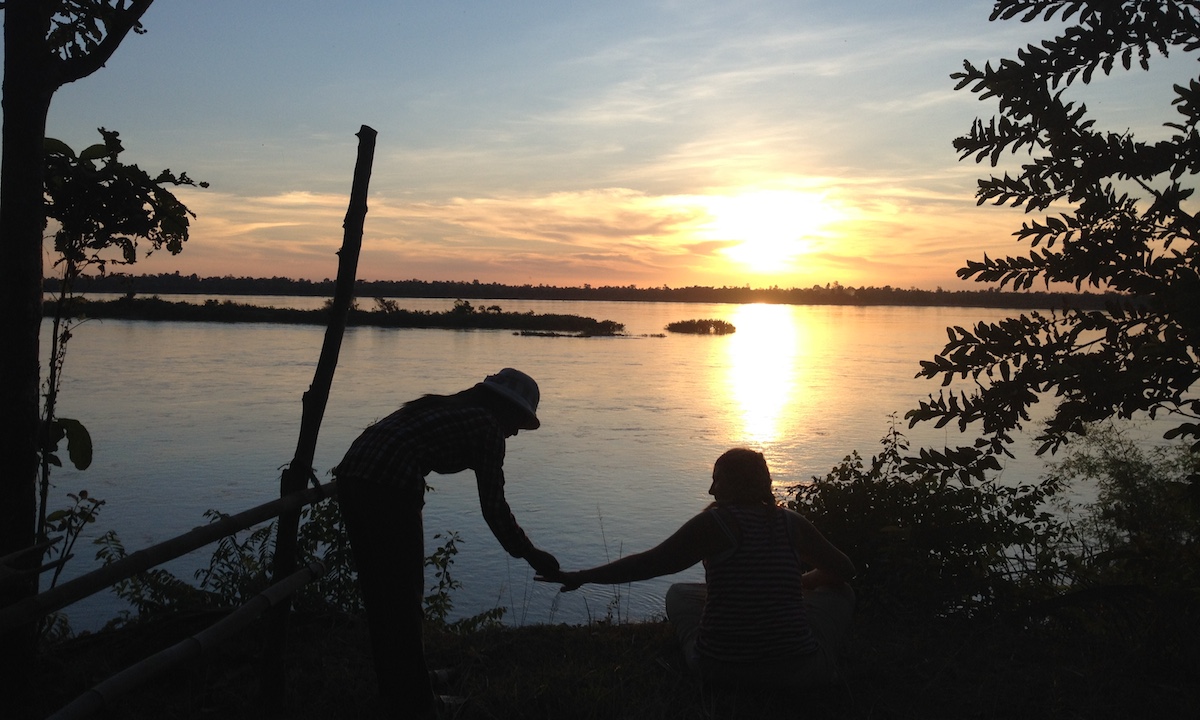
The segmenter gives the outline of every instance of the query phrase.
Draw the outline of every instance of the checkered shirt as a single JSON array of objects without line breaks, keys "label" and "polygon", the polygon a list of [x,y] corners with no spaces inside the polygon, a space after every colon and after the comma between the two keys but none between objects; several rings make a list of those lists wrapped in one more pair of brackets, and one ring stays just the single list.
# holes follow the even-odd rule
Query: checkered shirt
[{"label": "checkered shirt", "polygon": [[353,443],[333,473],[340,478],[352,477],[367,481],[404,487],[409,483],[422,483],[428,473],[451,474],[471,468],[475,472],[482,514],[489,527],[506,551],[514,557],[523,557],[534,547],[513,516],[504,495],[505,436],[495,416],[486,409],[477,407],[439,407],[419,410],[404,407],[367,428]]}]

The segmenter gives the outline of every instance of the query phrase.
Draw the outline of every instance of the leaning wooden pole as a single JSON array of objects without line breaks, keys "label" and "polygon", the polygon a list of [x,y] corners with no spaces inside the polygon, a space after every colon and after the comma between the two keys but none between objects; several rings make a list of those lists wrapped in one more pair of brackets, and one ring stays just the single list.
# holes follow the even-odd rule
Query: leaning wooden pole
[{"label": "leaning wooden pole", "polygon": [[34,624],[47,614],[90,596],[122,580],[193,551],[215,541],[276,517],[286,512],[299,512],[304,505],[309,504],[336,493],[336,483],[328,483],[319,491],[315,489],[289,495],[194,529],[185,533],[149,547],[137,551],[93,571],[0,610],[0,633],[24,625]]},{"label": "leaning wooden pole", "polygon": [[[368,186],[372,168],[376,136],[375,130],[363,124],[357,134],[359,145],[349,205],[343,225],[344,232],[334,296],[322,349],[311,387],[303,394],[301,427],[295,455],[281,475],[281,497],[304,490],[314,473],[313,464],[318,434],[327,402],[353,297],[367,207]],[[269,621],[263,680],[268,701],[278,702],[283,697],[284,677],[282,658],[286,641],[290,601],[285,601],[273,609]],[[273,578],[278,582],[295,571],[299,510],[280,514],[277,529]]]},{"label": "leaning wooden pole", "polygon": [[309,582],[325,575],[326,567],[319,561],[313,561],[309,566],[272,585],[208,628],[128,667],[95,686],[52,715],[46,720],[80,720],[91,717],[148,682],[185,663],[200,657],[244,630],[268,608],[277,606]]}]

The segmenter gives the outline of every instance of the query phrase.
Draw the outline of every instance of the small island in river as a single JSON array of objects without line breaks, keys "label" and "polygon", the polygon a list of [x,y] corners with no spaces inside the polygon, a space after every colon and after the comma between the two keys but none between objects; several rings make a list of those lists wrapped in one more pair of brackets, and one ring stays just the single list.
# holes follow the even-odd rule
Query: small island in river
[{"label": "small island in river", "polygon": [[[364,310],[355,305],[348,314],[348,325],[396,328],[415,328],[512,330],[518,333],[578,337],[608,337],[622,335],[625,328],[622,323],[574,315],[507,312],[497,305],[475,307],[467,300],[456,300],[452,308],[443,312],[403,309],[396,301],[378,298],[373,310]],[[303,309],[268,307],[211,299],[201,303],[164,300],[158,297],[123,297],[111,300],[97,300],[74,296],[67,301],[64,316],[75,318],[104,318],[155,321],[300,324],[326,325],[329,308]],[[47,302],[43,312],[48,318],[55,314],[54,302]]]},{"label": "small island in river", "polygon": [[680,321],[669,323],[665,329],[670,332],[691,334],[712,335],[723,335],[730,334],[736,331],[735,326],[726,321],[715,319],[691,319],[693,320]]}]

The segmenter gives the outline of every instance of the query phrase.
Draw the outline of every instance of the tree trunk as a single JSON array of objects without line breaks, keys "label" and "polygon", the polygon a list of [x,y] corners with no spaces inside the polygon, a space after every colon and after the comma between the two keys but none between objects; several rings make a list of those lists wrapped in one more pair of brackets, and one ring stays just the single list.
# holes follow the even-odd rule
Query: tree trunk
[{"label": "tree trunk", "polygon": [[[47,116],[54,85],[49,76],[47,37],[49,27],[48,2],[5,2],[2,155],[0,162],[0,309],[0,454],[0,556],[34,544],[39,437],[39,341],[42,299],[44,210],[43,205],[43,146]],[[30,690],[26,678],[31,665],[35,626],[26,626],[0,636],[0,697],[17,699],[19,708]],[[32,574],[26,578],[0,586],[0,605],[6,605],[37,592],[37,576]],[[27,559],[34,568],[41,559],[35,554]]]}]

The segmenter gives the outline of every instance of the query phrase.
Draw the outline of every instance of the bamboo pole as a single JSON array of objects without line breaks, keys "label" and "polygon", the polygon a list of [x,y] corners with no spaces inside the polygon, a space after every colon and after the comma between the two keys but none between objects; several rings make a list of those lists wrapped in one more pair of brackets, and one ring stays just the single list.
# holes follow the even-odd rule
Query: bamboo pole
[{"label": "bamboo pole", "polygon": [[319,500],[336,490],[336,483],[328,483],[320,491],[311,489],[269,502],[209,524],[136,552],[103,567],[0,610],[0,631],[34,622],[46,614],[62,608],[108,587],[121,580],[197,549],[214,541],[275,517],[283,511],[297,511],[305,505]]},{"label": "bamboo pole", "polygon": [[[282,474],[280,492],[284,496],[304,488],[314,476],[312,467],[319,430],[327,402],[354,293],[354,287],[367,209],[367,195],[377,132],[364,124],[358,132],[359,144],[349,204],[343,224],[344,232],[334,296],[324,340],[312,384],[302,397],[302,415],[300,432],[294,457]],[[280,698],[283,693],[282,653],[286,640],[289,603],[285,601],[274,610],[269,618],[268,637],[263,674],[264,689],[268,696]],[[277,529],[273,574],[276,579],[292,573],[295,563],[299,511],[281,514]]]},{"label": "bamboo pole", "polygon": [[47,550],[52,546],[62,540],[62,535],[54,538],[45,540],[29,547],[24,548],[0,557],[0,567],[4,567],[33,555],[41,556]]},{"label": "bamboo pole", "polygon": [[51,716],[49,720],[75,720],[89,717],[141,685],[175,667],[200,656],[241,631],[265,611],[284,602],[305,584],[324,575],[327,568],[319,561],[315,561],[268,588],[210,627],[125,669],[93,687]]},{"label": "bamboo pole", "polygon": [[31,557],[41,558],[49,548],[64,538],[61,536],[42,541],[34,545],[8,554],[0,558],[0,586],[14,578],[19,578],[37,575],[52,569],[73,556],[69,555],[51,563],[38,566],[16,569],[14,567]]}]

